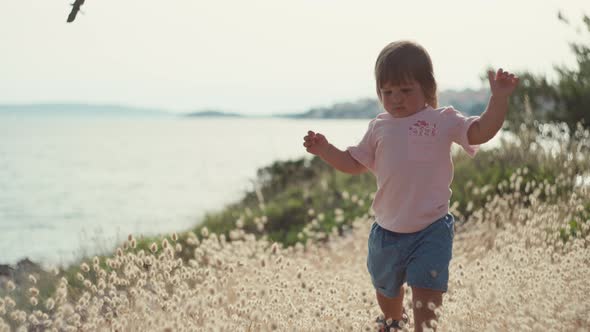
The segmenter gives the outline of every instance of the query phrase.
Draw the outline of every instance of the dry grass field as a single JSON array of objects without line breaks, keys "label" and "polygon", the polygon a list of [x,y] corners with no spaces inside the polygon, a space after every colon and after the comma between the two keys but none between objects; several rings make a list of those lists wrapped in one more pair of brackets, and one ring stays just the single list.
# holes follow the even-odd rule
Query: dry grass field
[{"label": "dry grass field", "polygon": [[[231,233],[231,239],[204,231],[200,241],[195,234],[189,234],[182,248],[175,234],[152,246],[152,252],[132,250],[136,241],[131,235],[127,244],[106,261],[109,271],[102,268],[99,257],[82,264],[78,279],[84,282],[85,290],[74,302],[68,294],[71,286],[62,278],[54,297],[38,300],[37,280],[31,276],[28,292],[33,309],[27,310],[16,307],[9,293],[0,302],[0,331],[15,330],[92,331],[348,331],[372,331],[376,329],[374,321],[380,313],[366,267],[367,239],[372,217],[368,215],[353,221],[353,227],[343,236],[329,235],[328,241],[300,244],[287,248],[247,234],[238,227]],[[567,201],[551,204],[542,203],[537,197],[543,192],[550,193],[553,188],[531,185],[525,200],[519,193],[494,197],[467,221],[457,223],[449,285],[442,308],[433,308],[439,318],[435,323],[438,331],[586,331],[590,329],[590,281],[590,257],[588,221],[572,231],[569,221],[582,207],[580,197],[588,192],[572,193]],[[182,249],[191,249],[195,257],[184,261],[175,256]],[[405,296],[405,306],[412,318],[410,296]],[[573,234],[566,242],[562,240],[563,229]],[[404,329],[413,331],[412,323]],[[8,282],[9,291],[15,285]]]}]

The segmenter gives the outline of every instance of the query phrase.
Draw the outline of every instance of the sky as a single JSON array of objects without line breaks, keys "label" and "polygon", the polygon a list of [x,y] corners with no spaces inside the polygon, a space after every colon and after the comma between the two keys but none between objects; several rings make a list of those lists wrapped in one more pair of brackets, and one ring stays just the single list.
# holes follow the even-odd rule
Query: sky
[{"label": "sky", "polygon": [[[449,1],[299,0],[87,0],[75,22],[66,24],[70,1],[20,0],[1,0],[0,5],[0,104],[18,104],[63,102],[120,105],[161,109],[176,112],[218,110],[253,115],[300,113],[314,107],[325,107],[335,103],[375,97],[373,70],[375,59],[382,48],[391,41],[408,38],[421,44],[430,52],[439,89],[488,88],[480,78],[487,67],[554,75],[553,65],[572,66],[576,63],[567,43],[588,38],[588,34],[576,34],[575,27],[581,25],[582,14],[590,14],[590,0],[453,0]],[[557,19],[558,9],[573,22],[572,28]]]}]

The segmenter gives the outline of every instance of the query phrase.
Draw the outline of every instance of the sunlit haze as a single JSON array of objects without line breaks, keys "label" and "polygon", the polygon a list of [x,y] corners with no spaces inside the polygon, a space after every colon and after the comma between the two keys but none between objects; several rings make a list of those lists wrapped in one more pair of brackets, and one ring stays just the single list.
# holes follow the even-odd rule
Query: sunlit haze
[{"label": "sunlit haze", "polygon": [[[315,0],[281,1],[274,0],[232,1],[87,0],[75,21],[68,25],[65,20],[70,9],[70,1],[0,1],[0,38],[1,42],[0,81],[0,104],[55,102],[73,102],[127,105],[183,112],[211,109],[248,114],[274,114],[303,112],[310,108],[374,96],[373,67],[376,56],[383,46],[392,40],[411,39],[423,44],[431,54],[440,89],[478,88],[482,86],[480,77],[488,65],[515,71],[527,70],[537,73],[552,73],[554,65],[573,65],[575,60],[567,43],[588,36],[575,34],[583,13],[590,14],[590,1],[496,1],[466,0],[444,1],[375,1]],[[557,19],[558,9],[573,23],[570,28]]]}]

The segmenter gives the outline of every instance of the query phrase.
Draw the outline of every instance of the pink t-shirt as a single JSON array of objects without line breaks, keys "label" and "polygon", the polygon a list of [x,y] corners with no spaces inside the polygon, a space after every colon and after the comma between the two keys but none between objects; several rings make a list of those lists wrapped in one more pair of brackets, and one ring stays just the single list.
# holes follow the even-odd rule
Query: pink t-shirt
[{"label": "pink t-shirt", "polygon": [[435,109],[427,107],[408,117],[396,118],[387,113],[382,113],[370,121],[368,130],[358,145],[346,148],[350,155],[373,173],[376,177],[378,187],[372,206],[375,213],[376,221],[380,226],[393,232],[408,233],[420,231],[441,217],[448,213],[451,192],[450,187],[453,177],[453,165],[451,157],[451,146],[453,142],[459,144],[470,156],[474,156],[479,146],[468,144],[467,133],[470,124],[480,117],[466,117],[452,107]]}]

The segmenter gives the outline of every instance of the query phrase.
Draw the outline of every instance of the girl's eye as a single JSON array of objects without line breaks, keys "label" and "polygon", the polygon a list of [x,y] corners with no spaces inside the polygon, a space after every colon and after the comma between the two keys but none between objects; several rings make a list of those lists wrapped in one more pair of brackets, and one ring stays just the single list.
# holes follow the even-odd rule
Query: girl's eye
[{"label": "girl's eye", "polygon": [[400,90],[404,93],[409,93],[413,90],[409,88],[405,88]]},{"label": "girl's eye", "polygon": [[383,94],[386,95],[391,95],[392,91],[384,91]]}]

